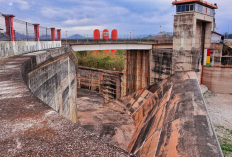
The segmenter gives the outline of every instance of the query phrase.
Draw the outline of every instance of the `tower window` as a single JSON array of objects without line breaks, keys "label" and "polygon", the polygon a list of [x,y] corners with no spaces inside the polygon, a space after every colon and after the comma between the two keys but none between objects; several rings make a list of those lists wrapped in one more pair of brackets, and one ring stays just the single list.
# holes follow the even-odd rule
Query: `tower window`
[{"label": "tower window", "polygon": [[190,11],[193,11],[194,9],[194,5],[190,5]]},{"label": "tower window", "polygon": [[181,12],[181,6],[177,6],[177,12]]},{"label": "tower window", "polygon": [[189,5],[186,5],[186,11],[191,11],[189,9]]},{"label": "tower window", "polygon": [[185,5],[182,5],[181,10],[183,13],[185,10]]}]

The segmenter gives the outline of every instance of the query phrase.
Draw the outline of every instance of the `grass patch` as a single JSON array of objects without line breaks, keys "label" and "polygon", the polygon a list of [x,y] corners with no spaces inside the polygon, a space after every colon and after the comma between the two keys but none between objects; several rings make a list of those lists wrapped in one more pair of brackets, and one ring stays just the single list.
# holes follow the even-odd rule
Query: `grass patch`
[{"label": "grass patch", "polygon": [[125,56],[124,58],[125,50],[118,50],[114,52],[108,51],[104,51],[100,50],[102,51],[80,51],[76,52],[76,57],[77,55],[79,65],[82,66],[93,68],[108,70],[122,71],[124,68]]},{"label": "grass patch", "polygon": [[225,141],[223,141],[221,145],[221,149],[224,151],[227,151],[232,152],[232,144],[230,144]]}]

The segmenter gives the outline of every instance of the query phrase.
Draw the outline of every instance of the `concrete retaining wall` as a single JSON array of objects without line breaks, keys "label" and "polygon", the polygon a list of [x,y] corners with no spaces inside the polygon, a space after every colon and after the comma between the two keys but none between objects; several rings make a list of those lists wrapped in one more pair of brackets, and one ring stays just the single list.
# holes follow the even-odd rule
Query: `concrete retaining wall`
[{"label": "concrete retaining wall", "polygon": [[71,48],[59,48],[46,51],[42,51],[36,52],[36,63],[41,65],[38,66],[27,75],[27,82],[30,89],[36,97],[50,106],[60,114],[76,123],[77,121],[77,108],[76,104],[77,84],[76,78],[77,70],[77,60],[72,52]]},{"label": "concrete retaining wall", "polygon": [[81,88],[90,90],[95,91],[103,95],[105,102],[109,102],[113,100],[117,99],[121,97],[121,80],[122,74],[118,72],[116,72],[105,70],[98,69],[85,67],[78,67],[78,74],[77,76],[78,88]]},{"label": "concrete retaining wall", "polygon": [[0,60],[4,58],[7,58],[11,56],[18,55],[26,53],[33,52],[41,50],[45,50],[47,49],[61,47],[61,41],[38,41],[40,42],[32,41],[0,41]]},{"label": "concrete retaining wall", "polygon": [[148,53],[152,50],[126,50],[125,59],[125,63],[123,73],[122,81],[121,86],[122,88],[121,95],[124,96],[131,94],[138,90],[143,88],[149,85],[150,81],[150,69],[149,62],[150,64],[149,56],[150,58],[150,53]]},{"label": "concrete retaining wall", "polygon": [[205,66],[203,69],[203,82],[201,82],[209,88],[209,90],[210,90],[214,92],[219,93],[231,94],[232,92],[232,86],[231,82],[232,72],[232,68],[214,67],[209,67]]},{"label": "concrete retaining wall", "polygon": [[36,97],[37,97],[44,102],[50,106],[59,113],[65,117],[73,121],[73,122],[77,122],[77,115],[76,98],[77,90],[76,71],[75,66],[71,59],[66,55],[64,55],[48,63],[46,63],[40,66],[28,74],[28,83],[29,87]]}]

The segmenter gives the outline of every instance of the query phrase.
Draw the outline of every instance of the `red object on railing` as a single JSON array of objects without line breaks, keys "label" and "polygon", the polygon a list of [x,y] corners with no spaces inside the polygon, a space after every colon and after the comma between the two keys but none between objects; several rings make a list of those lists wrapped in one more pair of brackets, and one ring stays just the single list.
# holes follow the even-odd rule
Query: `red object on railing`
[{"label": "red object on railing", "polygon": [[113,40],[117,40],[118,38],[118,32],[115,28],[113,31],[112,29],[111,36],[112,41]]},{"label": "red object on railing", "polygon": [[9,14],[10,15],[6,14],[3,14],[3,15],[5,18],[6,32],[7,38],[11,41],[15,41],[15,33],[13,25],[13,18],[16,16]]},{"label": "red object on railing", "polygon": [[100,40],[100,30],[96,29],[94,31],[94,36],[93,34],[94,38],[92,39],[96,40]]},{"label": "red object on railing", "polygon": [[55,41],[55,28],[51,28],[51,40],[54,41]]},{"label": "red object on railing", "polygon": [[33,24],[34,26],[35,40],[36,41],[40,41],[39,29],[39,25],[41,24]]},{"label": "red object on railing", "polygon": [[103,32],[102,36],[103,34],[103,40],[109,40],[109,31],[106,29],[104,29]]},{"label": "red object on railing", "polygon": [[59,41],[61,41],[61,29],[57,29],[58,42]]}]

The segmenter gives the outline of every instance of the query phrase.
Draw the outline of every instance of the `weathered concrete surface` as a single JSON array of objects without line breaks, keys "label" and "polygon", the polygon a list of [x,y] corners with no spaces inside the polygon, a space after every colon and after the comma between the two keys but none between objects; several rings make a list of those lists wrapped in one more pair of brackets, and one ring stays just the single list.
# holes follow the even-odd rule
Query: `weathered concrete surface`
[{"label": "weathered concrete surface", "polygon": [[199,80],[201,80],[201,73],[202,55],[204,51],[204,49],[210,49],[211,43],[211,32],[213,29],[214,20],[212,16],[196,12],[190,13],[183,12],[174,16],[174,20],[173,41],[173,61],[172,61],[175,66],[174,72],[175,71],[188,71],[192,70],[196,72]]},{"label": "weathered concrete surface", "polygon": [[175,68],[173,62],[173,49],[169,49],[165,48],[167,49],[152,49],[150,56],[150,85],[151,85],[158,82],[163,80],[169,77],[173,74],[174,74],[174,70]]},{"label": "weathered concrete surface", "polygon": [[121,87],[122,88],[121,93],[122,93],[121,96],[125,96],[133,93],[138,90],[143,88],[149,85],[150,83],[150,69],[149,62],[150,62],[149,58],[150,54],[149,51],[151,50],[126,50],[125,64],[124,67],[122,80]]},{"label": "weathered concrete surface", "polygon": [[[77,116],[76,97],[77,89],[76,72],[77,62],[75,66],[72,60],[69,56],[75,57],[72,52],[65,54],[65,50],[61,48],[59,49],[49,50],[52,51],[64,51],[60,54],[64,54],[51,61],[46,62],[33,70],[27,75],[28,81],[28,86],[34,95],[35,96],[45,103],[50,106],[59,113],[63,116],[69,119],[75,123],[77,123]],[[49,52],[50,56],[51,52],[42,51],[39,53],[43,55]],[[37,57],[39,56],[37,51]],[[77,61],[75,58],[74,62]]]},{"label": "weathered concrete surface", "polygon": [[0,128],[0,152],[1,156],[113,156],[128,156],[127,152],[120,149],[107,143],[102,139],[88,132],[84,129],[78,126],[67,119],[61,116],[50,107],[41,101],[32,94],[26,84],[27,80],[26,78],[28,73],[36,67],[36,53],[30,53],[32,54],[8,58],[1,61],[0,64]]},{"label": "weathered concrete surface", "polygon": [[40,50],[44,50],[52,48],[61,47],[61,41],[38,41],[40,42],[34,41],[0,41],[0,59],[3,59],[11,56],[23,54],[31,52],[39,51]]},{"label": "weathered concrete surface", "polygon": [[217,93],[223,93],[225,94],[232,93],[232,86],[230,82],[232,73],[232,48],[231,48],[227,45],[222,44],[224,43],[219,43],[217,44],[211,44],[210,51],[211,49],[210,60],[210,65],[208,66],[203,66],[203,72],[202,83],[206,85],[209,89],[210,90]]},{"label": "weathered concrete surface", "polygon": [[103,95],[105,102],[109,102],[113,100],[117,99],[121,97],[121,81],[122,73],[106,70],[97,69],[93,68],[83,67],[79,66],[78,70],[77,79],[77,87],[80,88],[91,90],[91,91],[95,91]]},{"label": "weathered concrete surface", "polygon": [[150,156],[197,156],[195,157],[204,156],[210,156],[219,157],[223,156],[212,125],[202,95],[195,72],[177,72],[175,75],[157,84],[152,85],[137,92],[122,100],[127,106],[128,110],[132,116],[136,125],[136,129],[128,147],[128,151],[129,151],[143,157]]},{"label": "weathered concrete surface", "polygon": [[103,95],[88,90],[82,89],[78,89],[77,97],[78,113],[78,124],[85,128],[87,130],[96,134],[102,138],[103,138],[111,144],[115,145],[125,150],[127,149],[129,143],[134,131],[135,125],[134,127],[133,119],[124,111],[119,111],[115,110],[114,106],[111,105],[114,103],[111,103],[104,105],[104,100]]},{"label": "weathered concrete surface", "polygon": [[214,67],[212,67],[204,66],[203,71],[203,81],[202,83],[207,86],[210,90],[217,93],[221,93],[228,94],[232,93],[232,87],[231,80],[232,72],[232,68]]}]

